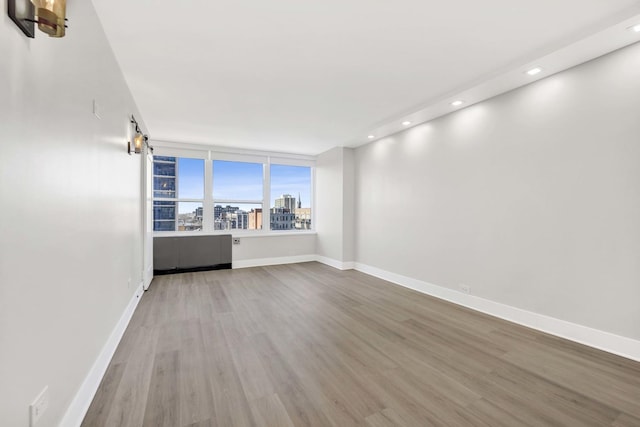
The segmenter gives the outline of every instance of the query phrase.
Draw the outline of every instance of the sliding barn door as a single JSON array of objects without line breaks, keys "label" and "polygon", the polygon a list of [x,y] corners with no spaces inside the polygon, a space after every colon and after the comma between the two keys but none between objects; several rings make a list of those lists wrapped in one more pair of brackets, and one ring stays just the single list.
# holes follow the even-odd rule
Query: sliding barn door
[{"label": "sliding barn door", "polygon": [[148,289],[153,278],[153,198],[153,190],[152,186],[153,182],[153,155],[147,151],[144,174],[145,178],[144,195],[143,201],[144,205],[144,232],[143,241],[144,246],[143,253],[144,253],[143,266],[144,270],[143,275],[143,284],[144,290]]}]

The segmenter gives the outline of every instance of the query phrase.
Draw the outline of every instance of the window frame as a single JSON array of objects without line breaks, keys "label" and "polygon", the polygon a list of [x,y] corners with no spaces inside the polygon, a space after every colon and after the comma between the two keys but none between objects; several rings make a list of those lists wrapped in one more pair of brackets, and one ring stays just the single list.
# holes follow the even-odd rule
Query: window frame
[{"label": "window frame", "polygon": [[[211,177],[212,193],[213,209],[218,204],[222,205],[243,204],[254,204],[262,206],[262,229],[241,229],[219,230],[212,230],[216,232],[223,232],[241,234],[247,233],[252,234],[262,231],[264,227],[265,210],[264,205],[265,166],[268,157],[264,156],[239,155],[235,154],[211,152]],[[231,199],[216,198],[214,191],[215,185],[213,174],[213,166],[215,161],[233,162],[253,164],[258,164],[262,166],[262,171],[263,199],[259,200]],[[213,226],[215,228],[215,219]]]},{"label": "window frame", "polygon": [[[175,202],[195,202],[202,203],[203,209],[203,217],[202,230],[178,231],[153,231],[154,236],[214,235],[221,234],[231,234],[235,236],[248,237],[288,235],[315,234],[316,215],[315,206],[315,176],[316,162],[314,156],[265,152],[249,150],[232,150],[225,147],[200,147],[186,144],[179,146],[175,143],[158,142],[154,141],[154,156],[200,159],[204,159],[204,200],[197,199],[176,199]],[[271,190],[271,183],[270,176],[271,164],[310,167],[311,183],[310,193],[311,225],[310,229],[270,230],[271,218],[270,212]],[[213,164],[214,160],[251,163],[261,163],[263,167],[263,185],[262,200],[218,199],[214,199],[213,188]],[[214,205],[223,204],[243,203],[262,204],[262,229],[256,230],[241,229],[219,230],[214,230]],[[152,201],[170,201],[169,199],[153,197]]]},{"label": "window frame", "polygon": [[[311,217],[310,228],[302,229],[295,229],[295,212],[290,212],[293,216],[293,221],[294,227],[290,230],[284,230],[272,229],[272,231],[279,232],[289,232],[295,234],[306,231],[313,231],[315,222],[314,217],[314,208],[315,188],[314,184],[315,172],[315,167],[313,167],[293,162],[290,159],[274,157],[270,159],[269,166],[269,175],[270,177],[272,165],[283,166],[306,167],[310,167],[310,174],[311,188],[310,194],[311,200],[309,205]],[[269,206],[271,202],[271,191],[272,183],[270,178],[269,180],[269,192]],[[271,217],[270,219],[269,226],[271,229]],[[268,212],[271,213],[271,205]]]},{"label": "window frame", "polygon": [[[204,203],[205,205],[204,193],[202,199],[196,198],[183,198],[179,197],[179,187],[175,187],[173,191],[175,197],[155,197],[155,178],[170,177],[170,176],[159,175],[155,175],[155,156],[162,157],[184,158],[187,159],[203,160],[203,169],[206,169],[206,160],[199,157],[190,156],[188,155],[176,156],[172,154],[154,154],[152,172],[152,203],[153,215],[152,222],[154,229],[156,221],[155,214],[156,202],[169,202],[174,203],[174,206],[176,218],[173,220],[174,224],[174,230],[170,231],[159,231],[153,230],[154,233],[176,233],[180,234],[189,233],[200,233],[204,228],[204,217],[203,219],[202,230],[187,230],[183,231],[177,230],[179,223],[178,219],[180,203],[198,203],[202,205],[204,215]],[[179,178],[179,161],[176,160],[175,171],[175,175],[171,176],[175,179]],[[205,179],[206,174],[206,170],[203,170],[203,179]],[[205,190],[204,186],[206,182],[203,182],[203,191]],[[171,220],[163,220],[168,222]]]}]

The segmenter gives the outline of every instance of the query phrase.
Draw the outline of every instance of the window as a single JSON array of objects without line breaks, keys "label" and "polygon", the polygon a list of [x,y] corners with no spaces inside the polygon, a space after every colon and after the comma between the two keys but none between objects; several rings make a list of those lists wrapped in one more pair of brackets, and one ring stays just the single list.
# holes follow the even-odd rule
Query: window
[{"label": "window", "polygon": [[232,203],[224,205],[218,204],[214,204],[214,230],[258,230],[262,229],[262,204]]},{"label": "window", "polygon": [[229,161],[213,160],[213,190],[214,200],[252,200],[262,202],[263,196],[263,164],[259,163],[237,162]]},{"label": "window", "polygon": [[231,161],[213,160],[213,191],[214,213],[214,230],[262,230],[263,172],[264,168],[262,163],[237,162]]},{"label": "window", "polygon": [[264,155],[223,153],[219,152],[156,147],[158,155],[154,156],[153,179],[154,232],[195,231],[214,232],[228,232],[267,233],[272,230],[292,232],[311,229],[312,183],[313,161],[309,159],[280,157],[276,158]]},{"label": "window", "polygon": [[154,225],[154,231],[195,231],[202,230],[203,218],[204,188],[204,160],[198,159],[161,156],[154,156],[153,171]]},{"label": "window", "polygon": [[272,164],[270,171],[271,193],[271,207],[270,211],[271,217],[271,230],[303,230],[311,228],[311,168],[306,166],[296,166]]}]

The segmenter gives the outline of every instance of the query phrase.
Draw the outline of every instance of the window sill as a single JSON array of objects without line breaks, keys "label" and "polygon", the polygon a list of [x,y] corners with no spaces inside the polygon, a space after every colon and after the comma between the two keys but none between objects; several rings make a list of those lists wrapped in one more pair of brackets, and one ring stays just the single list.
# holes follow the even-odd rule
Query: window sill
[{"label": "window sill", "polygon": [[153,237],[177,237],[200,236],[205,236],[226,235],[231,234],[233,238],[247,238],[270,237],[286,237],[304,235],[315,235],[318,233],[314,230],[309,230],[305,231],[286,231],[254,232],[224,232],[218,231],[214,232],[192,231],[179,231],[157,232],[153,232]]},{"label": "window sill", "polygon": [[282,237],[302,235],[315,235],[318,233],[314,230],[310,230],[306,231],[276,231],[257,233],[248,233],[244,232],[232,233],[233,237],[242,238],[265,237]]}]

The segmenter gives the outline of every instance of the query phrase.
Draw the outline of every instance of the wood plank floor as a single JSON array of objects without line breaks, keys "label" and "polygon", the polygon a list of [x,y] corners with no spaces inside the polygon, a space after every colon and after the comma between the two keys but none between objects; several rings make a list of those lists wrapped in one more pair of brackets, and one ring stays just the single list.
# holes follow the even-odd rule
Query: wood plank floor
[{"label": "wood plank floor", "polygon": [[183,274],[155,278],[149,291],[145,293],[119,346],[84,421],[83,426],[225,426],[371,426],[640,426],[640,364],[453,305],[355,271],[339,271],[316,262],[291,265]]}]

